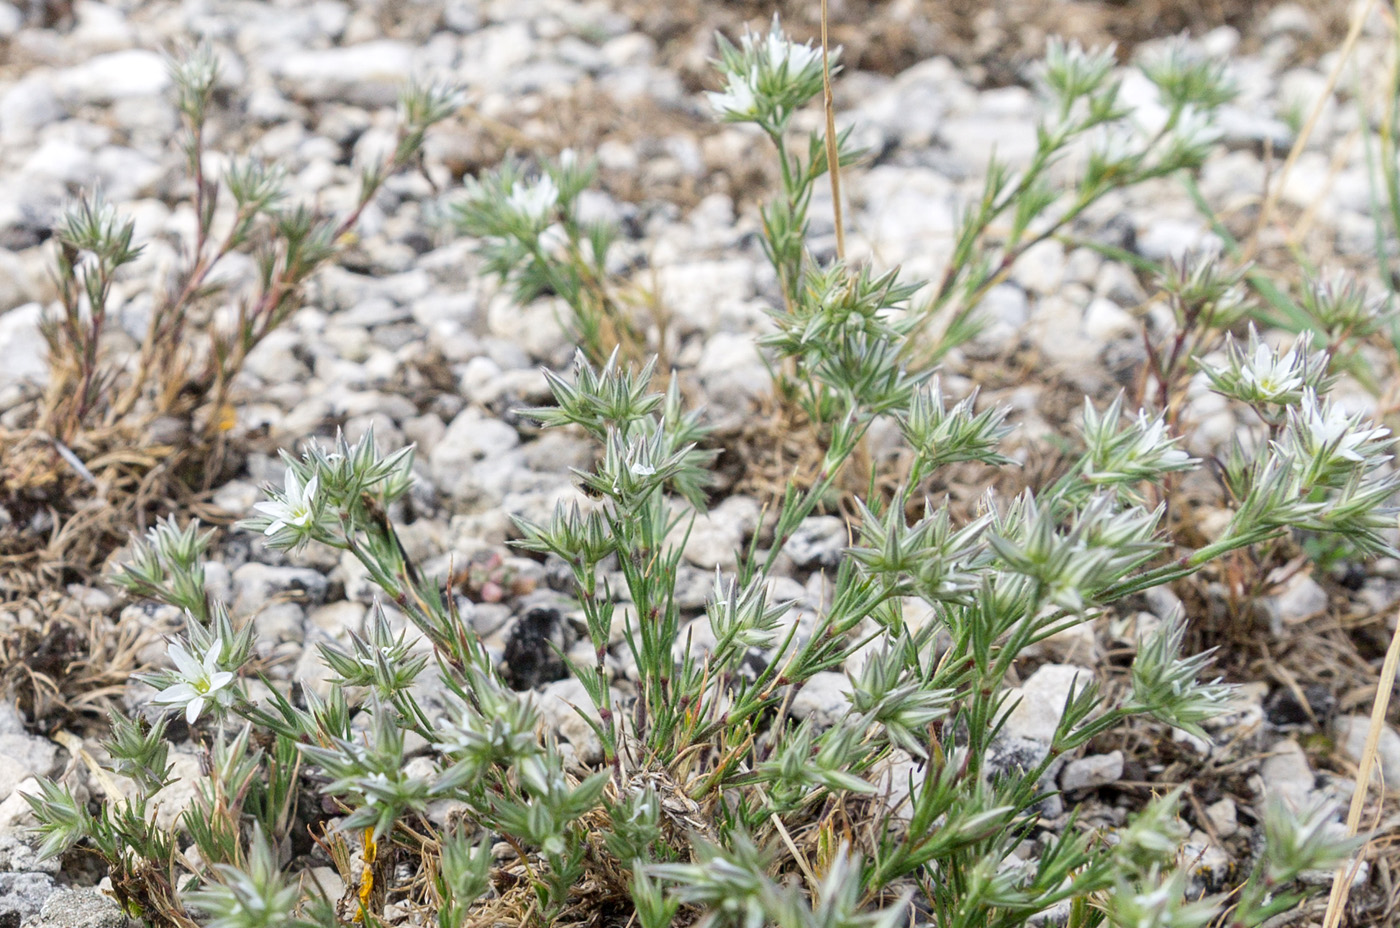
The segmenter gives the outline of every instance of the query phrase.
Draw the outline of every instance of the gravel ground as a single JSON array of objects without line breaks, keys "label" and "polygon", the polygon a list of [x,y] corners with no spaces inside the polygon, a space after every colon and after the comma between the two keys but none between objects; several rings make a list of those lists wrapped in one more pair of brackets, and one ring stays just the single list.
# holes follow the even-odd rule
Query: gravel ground
[{"label": "gravel ground", "polygon": [[[46,374],[37,322],[51,294],[47,230],[64,198],[95,183],[137,223],[146,272],[173,264],[192,225],[162,50],[200,36],[214,44],[224,68],[212,147],[254,152],[286,166],[294,193],[329,207],[352,201],[360,161],[386,144],[397,87],[417,73],[459,81],[472,109],[430,137],[423,174],[394,179],[368,209],[348,260],[320,276],[304,308],[247,360],[232,438],[247,458],[212,494],[212,505],[240,516],[281,473],[276,450],[343,429],[352,440],[371,427],[384,447],[417,442],[419,483],[406,510],[405,543],[430,569],[500,559],[501,601],[467,602],[472,624],[509,663],[582,762],[593,759],[598,745],[567,704],[584,700],[556,666],[518,656],[542,638],[573,646],[568,599],[552,591],[545,565],[512,554],[510,515],[540,520],[578,493],[569,472],[594,453],[580,436],[537,432],[510,411],[549,400],[542,368],[566,369],[574,350],[547,299],[519,309],[482,274],[472,246],[442,227],[443,192],[509,150],[596,152],[603,188],[585,206],[622,224],[627,267],[657,293],[669,319],[662,349],[712,423],[732,434],[766,407],[771,381],[755,346],[778,290],[758,244],[755,200],[772,178],[754,134],[711,122],[698,92],[714,22],[600,2],[545,0],[272,4],[234,0],[135,1],[36,7],[0,2],[0,428],[17,426]],[[1381,562],[1345,585],[1298,574],[1266,599],[1249,647],[1226,662],[1247,696],[1243,708],[1211,729],[1211,740],[1135,738],[1070,760],[1055,772],[1064,795],[1046,810],[1048,828],[1080,804],[1091,821],[1114,823],[1158,786],[1194,779],[1189,847],[1202,888],[1217,890],[1249,855],[1263,797],[1349,796],[1348,764],[1364,741],[1365,675],[1400,587],[1400,564]],[[1006,50],[989,20],[981,49],[968,37],[945,57],[927,57],[952,30],[898,4],[880,8],[869,29],[914,37],[895,56],[861,44],[838,88],[839,108],[873,158],[848,174],[850,250],[920,278],[940,273],[960,206],[978,194],[990,152],[1014,164],[1030,155],[1038,108],[1019,49]],[[1049,243],[1032,250],[988,299],[993,325],[950,363],[944,386],[1012,405],[1026,448],[1065,425],[1084,392],[1104,399],[1137,375],[1149,293],[1137,275],[1085,248]],[[1194,45],[1230,60],[1242,94],[1223,119],[1224,137],[1202,174],[1201,188],[1234,228],[1247,229],[1307,107],[1323,92],[1330,60],[1310,52],[1335,21],[1287,3],[1243,26],[1198,30]],[[259,539],[231,532],[219,536],[209,584],[258,625],[270,679],[286,682],[315,671],[315,643],[344,640],[363,623],[373,590],[355,562],[314,550],[290,559],[264,550]],[[120,924],[120,914],[86,886],[92,876],[69,860],[38,863],[26,843],[27,808],[17,791],[36,774],[86,781],[84,766],[12,704],[0,705],[0,924]],[[1260,261],[1288,273],[1284,235],[1307,224],[1298,245],[1308,257],[1363,268],[1374,249],[1359,114],[1376,102],[1343,96],[1328,105],[1281,191],[1280,227],[1261,236]],[[1159,590],[1124,612],[1050,641],[1023,672],[1023,702],[1007,726],[1007,750],[1031,749],[1045,737],[1076,678],[1122,676],[1112,657],[1169,614],[1177,595]],[[1157,260],[1217,241],[1178,182],[1168,179],[1109,199],[1074,231]],[[699,616],[712,574],[757,527],[761,501],[730,473],[726,495],[692,532],[680,585],[684,608]],[[814,610],[847,535],[841,519],[823,515],[805,526],[789,559],[790,595]],[[170,616],[79,583],[66,597],[110,624],[161,629]],[[1184,414],[1197,424],[1190,451],[1211,453],[1241,424],[1202,388]],[[1361,919],[1385,919],[1391,865],[1383,858],[1361,865],[1354,904]],[[843,675],[828,674],[803,689],[793,715],[829,719],[844,706]],[[172,819],[191,796],[199,765],[188,743],[171,755],[180,774],[160,810]],[[121,328],[139,335],[149,303],[138,272],[125,286]],[[1378,16],[1363,33],[1356,60],[1377,69],[1391,38]],[[0,632],[13,637],[35,614],[18,601],[0,605]],[[1144,111],[1157,105],[1146,79],[1129,71],[1123,99]],[[1400,733],[1389,730],[1381,747],[1387,782],[1400,781]],[[831,247],[830,202],[813,205],[817,251]],[[1378,412],[1367,393],[1341,388],[1350,409]],[[151,691],[133,683],[120,694],[129,708],[144,704]],[[146,642],[141,660],[163,660],[159,639]],[[1151,54],[1160,41],[1141,41],[1123,55]]]}]

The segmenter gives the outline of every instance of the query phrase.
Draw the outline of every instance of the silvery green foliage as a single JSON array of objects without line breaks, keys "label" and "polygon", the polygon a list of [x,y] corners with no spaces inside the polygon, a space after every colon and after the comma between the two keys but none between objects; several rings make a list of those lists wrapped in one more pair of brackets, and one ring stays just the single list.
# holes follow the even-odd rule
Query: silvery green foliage
[{"label": "silvery green foliage", "polygon": [[[178,924],[195,904],[221,928],[337,923],[333,901],[303,894],[279,875],[275,856],[301,808],[336,810],[331,840],[358,845],[367,864],[380,846],[436,855],[429,880],[439,928],[458,925],[493,887],[490,835],[508,840],[535,915],[546,926],[571,908],[585,882],[604,878],[643,928],[664,928],[680,915],[717,928],[893,928],[913,893],[938,926],[1018,926],[1062,903],[1121,925],[1195,928],[1218,916],[1228,898],[1186,899],[1176,794],[1149,803],[1103,842],[1073,827],[1042,835],[1041,859],[1026,868],[1003,865],[1038,824],[1045,776],[1055,760],[1135,717],[1194,732],[1229,706],[1229,687],[1205,681],[1210,656],[1183,654],[1185,619],[1175,618],[1138,648],[1128,692],[1110,700],[1093,682],[1076,686],[1042,754],[1011,765],[991,762],[1011,706],[1005,682],[1028,648],[1135,593],[1188,575],[1219,556],[1301,529],[1339,534],[1371,552],[1391,551],[1381,531],[1395,488],[1387,433],[1325,399],[1325,361],[1238,351],[1215,382],[1243,402],[1280,407],[1248,457],[1241,451],[1224,467],[1235,510],[1221,536],[1195,551],[1177,551],[1162,527],[1162,483],[1199,466],[1158,414],[1086,405],[1079,452],[1050,486],[1006,501],[992,496],[965,522],[937,505],[912,506],[942,467],[965,461],[1005,467],[1006,412],[945,396],[931,363],[911,361],[927,320],[898,275],[817,262],[805,249],[806,211],[814,180],[826,171],[824,140],[809,138],[805,158],[788,152],[787,120],[820,89],[820,58],[777,28],[721,50],[725,89],[711,98],[725,120],[755,122],[779,149],[783,196],[764,210],[767,247],[785,296],[767,345],[801,374],[783,388],[818,428],[819,464],[810,482],[790,484],[731,575],[718,574],[705,614],[713,645],[693,650],[675,588],[686,532],[706,502],[710,436],[676,384],[654,393],[652,365],[633,371],[614,354],[578,358],[571,376],[548,373],[554,405],[523,411],[546,427],[578,427],[597,442],[597,461],[576,474],[591,498],[560,507],[546,525],[520,520],[520,548],[564,561],[592,654],[568,667],[588,698],[578,709],[602,748],[596,769],[572,771],[529,697],[511,692],[441,578],[426,575],[408,554],[389,515],[412,481],[412,448],[383,454],[371,435],[283,455],[287,475],[243,526],[273,550],[325,544],[358,560],[384,595],[364,631],[319,654],[332,675],[331,693],[248,695],[254,627],[204,599],[200,561],[206,541],[196,527],[158,526],[119,576],[128,589],[187,609],[187,630],[169,646],[176,668],[152,673],[154,715],[180,713],[208,746],[208,778],[179,823],[200,853],[196,868],[148,820],[149,804],[168,776],[160,722],[115,725],[111,765],[138,785],[93,813],[69,791],[46,781],[31,799],[48,854],[86,841],[126,879],[142,880]],[[951,269],[927,309],[936,313],[958,292],[967,308],[1007,264],[1114,186],[1198,164],[1212,134],[1205,117],[1228,94],[1218,67],[1176,51],[1146,69],[1168,104],[1168,122],[1143,142],[1125,121],[1109,55],[1053,44],[1042,80],[1054,105],[1034,165],[1018,178],[993,164],[984,200],[970,209]],[[494,264],[525,296],[590,292],[605,249],[572,216],[588,171],[570,160],[529,176],[509,166],[472,187],[462,214]],[[905,440],[911,468],[902,487],[854,500],[853,543],[831,576],[827,600],[804,616],[769,590],[784,548],[803,521],[827,501],[871,426],[883,420]],[[1235,923],[1253,927],[1280,911],[1298,874],[1344,857],[1352,845],[1333,836],[1330,812],[1269,810],[1261,859],[1238,896]],[[790,718],[793,697],[819,674],[846,669],[850,705],[826,726]],[[1070,206],[1045,185],[1043,171],[1073,137],[1104,130]],[[1227,274],[1179,270],[1173,287],[1226,316],[1240,305]],[[816,826],[819,869],[798,879],[790,829]],[[424,839],[427,806],[441,800],[460,811],[441,841]],[[423,674],[437,675],[446,706],[431,713],[416,694]],[[872,810],[845,844],[829,809]],[[346,897],[364,906],[373,869],[366,865]],[[991,220],[1011,215],[1009,239],[988,241]],[[956,311],[943,343],[973,330]],[[409,737],[427,749],[406,764]],[[631,694],[617,696],[620,665]]]},{"label": "silvery green foliage", "polygon": [[278,865],[275,854],[261,830],[255,826],[246,865],[240,868],[224,864],[215,865],[222,881],[190,894],[189,901],[210,915],[209,928],[291,928],[301,921],[295,916],[299,900],[299,890]]},{"label": "silvery green foliage", "polygon": [[[195,225],[186,255],[168,278],[152,282],[152,304],[141,345],[133,360],[112,350],[108,311],[116,280],[143,250],[134,240],[135,222],[123,218],[98,190],[83,193],[61,215],[54,231],[58,246],[53,270],[61,311],[43,322],[44,333],[56,366],[71,381],[46,404],[44,426],[66,441],[99,420],[124,421],[143,405],[186,419],[207,441],[228,427],[229,388],[251,351],[302,305],[301,296],[311,277],[341,251],[365,209],[391,175],[417,162],[428,129],[454,112],[460,101],[453,88],[436,84],[412,84],[400,95],[396,143],[377,163],[361,168],[358,197],[344,216],[330,217],[305,203],[290,204],[281,167],[231,155],[216,174],[207,141],[221,67],[210,45],[202,44],[171,59],[169,67],[182,129],[176,135],[183,152]],[[241,251],[257,270],[249,286],[233,288],[223,269]],[[200,325],[202,312],[215,294],[224,294],[230,325]],[[196,329],[205,348],[191,352]]]},{"label": "silvery green foliage", "polygon": [[1383,295],[1369,293],[1364,283],[1348,272],[1339,270],[1326,275],[1306,278],[1300,297],[1301,306],[1328,340],[1329,344],[1335,346],[1350,338],[1364,338],[1381,330],[1383,325],[1394,318],[1394,308],[1388,304]]},{"label": "silvery green foliage", "polygon": [[513,298],[522,304],[542,295],[558,296],[571,310],[566,326],[591,359],[600,361],[607,355],[607,343],[642,339],[642,334],[611,294],[607,256],[618,232],[610,223],[582,218],[578,198],[593,180],[596,167],[567,149],[554,161],[544,163],[534,172],[512,161],[469,182],[463,195],[452,205],[452,220],[458,232],[478,239],[477,251],[485,260],[487,270],[511,286]]}]

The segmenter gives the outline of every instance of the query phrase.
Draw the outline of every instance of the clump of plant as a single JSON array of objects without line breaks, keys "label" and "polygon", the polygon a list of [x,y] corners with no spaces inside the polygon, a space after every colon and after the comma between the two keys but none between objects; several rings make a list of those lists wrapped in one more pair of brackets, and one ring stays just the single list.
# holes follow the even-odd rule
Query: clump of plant
[{"label": "clump of plant", "polygon": [[[94,567],[168,499],[209,487],[223,473],[223,455],[235,415],[232,388],[248,354],[300,306],[304,288],[315,272],[340,255],[363,209],[375,198],[386,178],[416,164],[427,129],[455,111],[455,94],[444,86],[416,85],[405,90],[399,102],[400,127],[394,149],[362,170],[358,199],[344,215],[332,216],[289,198],[280,168],[253,158],[230,158],[220,174],[212,174],[208,139],[219,76],[218,61],[211,49],[203,45],[170,63],[196,224],[185,262],[167,278],[142,285],[151,302],[144,335],[134,353],[114,333],[122,307],[114,295],[119,284],[130,283],[143,246],[135,240],[134,223],[96,191],[69,206],[54,230],[59,311],[44,320],[50,371],[46,392],[31,407],[26,427],[0,434],[0,498],[13,518],[0,535],[0,549],[16,567],[4,576],[9,590],[25,590],[57,568]],[[231,287],[223,265],[234,254],[251,255],[256,265],[256,278]],[[46,512],[34,532],[25,528],[31,514]],[[102,506],[84,506],[95,494],[103,496]]]},{"label": "clump of plant", "polygon": [[453,206],[453,222],[458,232],[481,239],[477,252],[485,258],[487,270],[509,284],[515,301],[524,304],[541,295],[557,296],[569,309],[568,317],[562,320],[573,341],[597,364],[605,360],[614,347],[622,347],[629,358],[644,355],[648,340],[606,262],[618,231],[607,221],[581,218],[578,199],[595,177],[596,165],[580,160],[573,150],[565,150],[556,161],[544,163],[539,173],[529,174],[512,161],[469,182],[465,194]]},{"label": "clump of plant", "polygon": [[[596,762],[544,732],[533,699],[509,690],[444,579],[427,576],[408,556],[387,513],[412,482],[412,449],[381,455],[372,436],[284,456],[286,480],[244,525],[275,550],[323,544],[351,555],[383,591],[383,603],[347,647],[322,645],[331,695],[250,686],[251,625],[207,598],[199,572],[203,535],[168,524],[153,531],[117,582],[187,610],[187,631],[169,645],[173,668],[149,674],[154,706],[190,724],[209,771],[174,835],[149,823],[169,776],[163,722],[116,721],[109,755],[133,787],[92,807],[53,783],[31,800],[48,852],[88,847],[110,866],[117,898],[155,924],[187,925],[200,913],[223,928],[384,923],[390,901],[446,928],[467,924],[571,925],[610,917],[620,924],[893,928],[911,906],[937,926],[1019,926],[1060,907],[1072,925],[1206,926],[1227,910],[1230,925],[1257,926],[1298,902],[1300,873],[1333,865],[1355,847],[1328,831],[1331,810],[1268,810],[1264,842],[1236,894],[1187,899],[1176,792],[1150,803],[1109,834],[1070,821],[1055,831],[1040,828],[1047,773],[1059,759],[1136,718],[1193,732],[1230,707],[1230,687],[1203,678],[1210,656],[1183,654],[1184,619],[1178,615],[1139,645],[1124,692],[1111,697],[1087,681],[1070,695],[1041,749],[1009,765],[995,759],[1012,701],[1005,681],[1027,649],[1136,593],[1193,574],[1211,561],[1303,528],[1384,553],[1397,485],[1385,430],[1343,413],[1325,397],[1325,380],[1277,353],[1239,352],[1213,378],[1227,396],[1272,405],[1269,431],[1224,468],[1233,511],[1220,533],[1192,550],[1173,546],[1150,496],[1170,475],[1198,468],[1159,415],[1087,406],[1080,453],[1046,490],[989,502],[966,523],[931,505],[911,519],[920,482],[959,460],[1004,466],[1005,412],[947,398],[929,370],[902,362],[913,334],[893,311],[909,291],[895,276],[797,255],[768,218],[769,250],[790,270],[773,346],[811,378],[811,411],[829,425],[816,480],[782,495],[768,537],[755,537],[731,574],[717,573],[702,648],[675,596],[690,514],[703,508],[708,463],[701,420],[683,408],[677,387],[653,393],[651,368],[578,360],[572,378],[548,374],[556,405],[526,411],[545,426],[583,429],[600,447],[597,463],[579,474],[590,498],[558,509],[546,525],[521,520],[519,547],[567,565],[590,650],[569,653],[568,669],[588,698],[577,710],[597,744]],[[847,467],[868,429],[891,419],[907,442],[912,471],[892,499],[862,498],[850,545],[820,611],[803,613],[771,594],[782,550]],[[814,95],[813,52],[775,30],[725,51],[723,112],[774,120]],[[1113,112],[1109,59],[1057,46],[1046,79],[1068,99],[1060,114]],[[334,900],[278,871],[279,850],[310,826],[347,885]],[[850,704],[827,726],[791,718],[793,696],[819,672],[846,671]],[[1213,69],[1180,63],[1156,78],[1184,98],[1213,100]],[[1302,382],[1263,396],[1245,366],[1292,371]],[[1014,215],[1037,218],[1049,196],[1012,184]],[[1204,129],[1195,126],[1184,140],[1152,142],[1192,153]],[[1022,863],[1015,850],[1035,835],[1039,857]],[[973,282],[985,271],[958,267],[948,279]],[[429,811],[447,802],[456,810],[445,827]],[[972,235],[961,260],[983,253]]]}]

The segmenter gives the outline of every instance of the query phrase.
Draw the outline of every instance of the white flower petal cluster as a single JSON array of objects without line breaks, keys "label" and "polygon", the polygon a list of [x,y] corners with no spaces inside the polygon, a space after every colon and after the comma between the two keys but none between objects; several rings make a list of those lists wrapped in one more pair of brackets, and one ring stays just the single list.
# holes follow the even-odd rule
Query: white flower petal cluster
[{"label": "white flower petal cluster", "polygon": [[517,181],[512,187],[507,199],[507,205],[516,213],[533,225],[541,226],[548,221],[559,200],[560,191],[552,177],[543,175],[533,181]]},{"label": "white flower petal cluster", "polygon": [[764,45],[768,67],[776,73],[786,69],[786,73],[794,76],[802,74],[808,69],[820,66],[821,50],[813,47],[810,42],[800,45],[788,39],[775,18],[774,24],[767,36]]},{"label": "white flower petal cluster", "polygon": [[1379,442],[1389,435],[1389,428],[1363,426],[1361,417],[1348,415],[1341,407],[1333,403],[1319,401],[1315,393],[1309,389],[1304,395],[1299,418],[1306,431],[1308,446],[1321,454],[1329,451],[1333,457],[1354,463],[1361,463],[1376,455],[1376,447],[1371,443]]},{"label": "white flower petal cluster", "polygon": [[318,497],[319,479],[315,474],[304,485],[294,468],[288,468],[284,482],[284,495],[280,498],[255,504],[254,509],[273,520],[264,531],[265,536],[273,536],[286,529],[293,529],[306,534],[317,522],[319,505]]},{"label": "white flower petal cluster", "polygon": [[[812,46],[811,42],[798,43],[787,38],[776,17],[770,29],[763,37],[746,32],[737,48],[722,41],[719,68],[725,79],[723,91],[707,93],[710,104],[721,119],[732,122],[754,121],[769,131],[779,131],[793,112],[821,91],[823,80],[823,58],[821,49]],[[837,56],[837,50],[832,50],[832,60]]]},{"label": "white flower petal cluster", "polygon": [[233,691],[229,688],[236,674],[219,668],[219,658],[224,646],[221,640],[216,639],[207,651],[201,661],[197,661],[181,643],[171,642],[167,653],[176,666],[176,676],[179,682],[159,692],[152,701],[160,705],[184,708],[187,722],[193,725],[209,702],[224,706],[232,703]]},{"label": "white flower petal cluster", "polygon": [[1261,343],[1256,346],[1252,355],[1239,370],[1241,381],[1253,390],[1264,402],[1278,402],[1280,397],[1303,388],[1305,381],[1298,371],[1299,347],[1296,341],[1294,346],[1282,355],[1276,355],[1268,345]]},{"label": "white flower petal cluster", "polygon": [[1189,469],[1200,463],[1177,445],[1178,439],[1169,436],[1164,416],[1151,416],[1144,410],[1139,410],[1135,422],[1120,430],[1117,426],[1121,416],[1122,397],[1118,397],[1102,415],[1086,399],[1083,428],[1087,446],[1084,475],[1089,482],[1100,485],[1129,483],[1142,480],[1154,480],[1166,473]]},{"label": "white flower petal cluster", "polygon": [[707,92],[710,104],[722,119],[733,121],[740,121],[755,118],[758,114],[758,102],[755,87],[759,75],[755,69],[747,74],[733,74],[729,75],[724,92]]},{"label": "white flower petal cluster", "polygon": [[[1302,334],[1286,349],[1276,350],[1261,339],[1251,325],[1247,345],[1241,345],[1231,337],[1226,342],[1226,362],[1219,366],[1203,364],[1202,369],[1215,391],[1256,407],[1294,407],[1303,400],[1305,392],[1325,393],[1331,382],[1328,372],[1329,361],[1326,352],[1310,352],[1310,335]],[[1272,415],[1264,409],[1261,414]]]},{"label": "white flower petal cluster", "polygon": [[1195,462],[1187,452],[1175,446],[1176,439],[1168,435],[1164,417],[1150,418],[1145,410],[1139,410],[1137,417],[1138,436],[1129,449],[1128,454],[1130,459],[1161,471],[1179,470],[1191,467]]}]

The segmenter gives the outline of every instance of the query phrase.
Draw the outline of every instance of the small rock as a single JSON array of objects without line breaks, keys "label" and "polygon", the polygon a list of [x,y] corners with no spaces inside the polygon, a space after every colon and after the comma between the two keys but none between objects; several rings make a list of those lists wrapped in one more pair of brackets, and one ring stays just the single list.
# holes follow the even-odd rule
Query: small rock
[{"label": "small rock", "polygon": [[933,275],[951,253],[953,235],[958,225],[959,198],[955,184],[937,171],[882,164],[868,170],[858,182],[858,193],[863,195],[866,213],[871,217],[864,227],[871,250],[883,256],[892,264],[902,264],[911,280],[922,274]]},{"label": "small rock", "polygon": [[804,520],[793,533],[783,551],[798,567],[811,569],[822,568],[833,568],[838,565],[849,540],[847,526],[842,518],[835,516],[811,516]]},{"label": "small rock", "polygon": [[279,642],[302,641],[305,637],[305,610],[295,602],[275,602],[255,611],[252,620],[256,630],[259,653],[269,652],[272,646]]},{"label": "small rock", "polygon": [[1323,684],[1307,684],[1302,687],[1302,696],[1306,703],[1300,701],[1297,693],[1290,687],[1281,686],[1268,696],[1261,709],[1270,725],[1281,728],[1313,725],[1320,722],[1325,724],[1335,710],[1337,701],[1330,688]]},{"label": "small rock", "polygon": [[414,50],[408,43],[383,40],[330,49],[303,51],[278,56],[269,62],[270,69],[294,97],[313,102],[346,102],[363,106],[382,106],[394,103],[400,89],[412,77]]},{"label": "small rock", "polygon": [[790,708],[791,715],[798,720],[809,720],[821,728],[828,728],[845,716],[850,706],[851,683],[844,674],[832,672],[818,672],[808,679],[793,697]]},{"label": "small rock", "polygon": [[1060,776],[1060,788],[1066,792],[1095,788],[1116,782],[1123,777],[1124,759],[1122,752],[1116,750],[1106,755],[1092,755],[1072,761],[1066,764]]},{"label": "small rock", "polygon": [[[1199,882],[1202,892],[1216,892],[1223,889],[1231,868],[1232,858],[1204,832],[1192,831],[1181,851],[1181,862],[1191,872],[1193,884]],[[1187,894],[1193,896],[1201,895],[1199,891]]]},{"label": "small rock", "polygon": [[302,872],[302,886],[305,893],[315,896],[323,895],[327,900],[333,903],[337,902],[344,896],[346,888],[344,881],[333,867],[327,866],[320,866]]},{"label": "small rock", "polygon": [[487,417],[480,409],[469,407],[453,419],[432,451],[429,461],[431,475],[439,486],[454,492],[471,465],[516,447],[519,443],[519,435],[512,427],[497,419]]},{"label": "small rock", "polygon": [[0,829],[12,829],[18,826],[26,828],[37,824],[26,796],[36,796],[41,795],[38,779],[30,778],[18,784],[6,799],[0,802]]},{"label": "small rock", "polygon": [[1057,292],[1064,281],[1066,258],[1064,247],[1058,241],[1046,240],[1026,250],[1018,259],[1013,269],[1013,275],[1029,292],[1044,295]]},{"label": "small rock", "polygon": [[878,762],[871,770],[869,779],[876,788],[876,796],[885,797],[889,813],[907,821],[912,815],[910,796],[919,790],[927,769],[927,765],[916,761],[911,755],[901,749],[893,749],[888,757]]},{"label": "small rock", "polygon": [[7,39],[11,37],[24,26],[24,15],[13,3],[3,2],[0,6],[0,38]]},{"label": "small rock", "polygon": [[719,567],[724,570],[733,570],[737,565],[737,555],[746,535],[755,527],[759,513],[758,502],[746,496],[734,496],[726,499],[707,513],[697,516],[690,530],[684,553],[685,559],[697,567],[709,570]]},{"label": "small rock", "polygon": [[[551,727],[574,747],[580,761],[587,764],[596,763],[602,759],[603,745],[595,732],[580,714],[580,710],[596,721],[597,713],[592,701],[582,683],[574,677],[546,684],[537,701],[542,721],[547,727]],[[618,695],[615,691],[612,695],[615,705]]]},{"label": "small rock", "polygon": [[1020,698],[1009,714],[1003,733],[1008,737],[1025,739],[1048,744],[1061,718],[1069,694],[1094,681],[1093,671],[1076,665],[1046,664],[1035,671],[1020,688]]},{"label": "small rock", "polygon": [[[1354,856],[1342,865],[1345,872],[1352,874],[1351,887],[1355,889],[1365,884],[1369,876],[1370,860],[1357,860]],[[1331,887],[1336,879],[1336,870],[1307,870],[1299,875],[1299,882],[1308,886]],[[1349,837],[1346,827],[1339,819],[1324,824],[1322,831],[1327,840],[1345,841]]]},{"label": "small rock", "polygon": [[124,928],[128,921],[119,904],[112,898],[95,887],[73,887],[55,890],[45,901],[40,911],[38,920],[32,923],[33,928]]},{"label": "small rock", "polygon": [[199,786],[207,777],[197,756],[183,751],[171,751],[168,762],[172,768],[170,782],[152,797],[147,814],[161,830],[169,832],[175,831],[177,821],[182,814],[197,798]]},{"label": "small rock", "polygon": [[0,388],[28,381],[41,384],[48,380],[47,344],[39,328],[43,308],[37,303],[29,303],[0,314]]},{"label": "small rock", "polygon": [[274,567],[251,561],[237,568],[232,574],[235,591],[234,613],[241,615],[250,615],[261,609],[276,597],[281,600],[318,605],[324,601],[329,585],[326,577],[316,570],[294,567]]},{"label": "small rock", "polygon": [[[1400,736],[1390,724],[1384,724],[1381,730],[1376,758],[1377,764],[1376,773],[1389,792],[1400,791]],[[1340,716],[1335,723],[1336,741],[1342,752],[1353,761],[1359,763],[1363,755],[1370,728],[1370,718],[1364,714]]]},{"label": "small rock", "polygon": [[1286,2],[1274,6],[1263,18],[1259,26],[1261,35],[1267,38],[1274,38],[1284,34],[1300,37],[1311,37],[1317,27],[1307,10],[1297,3]]},{"label": "small rock", "polygon": [[1139,323],[1131,315],[1107,298],[1094,298],[1084,312],[1083,325],[1084,334],[1093,339],[1103,342],[1129,337],[1137,334],[1140,329]]},{"label": "small rock", "polygon": [[987,320],[1017,329],[1026,324],[1029,317],[1029,302],[1024,290],[1012,284],[1000,284],[989,291],[984,297],[978,309],[980,315]]},{"label": "small rock", "polygon": [[1307,807],[1308,801],[1315,784],[1315,776],[1302,749],[1294,740],[1284,740],[1274,745],[1260,767],[1260,777],[1267,795],[1281,800],[1294,810],[1301,810]]},{"label": "small rock", "polygon": [[751,411],[758,399],[772,392],[772,377],[759,354],[752,337],[739,333],[719,332],[706,339],[695,371],[704,386],[707,399],[716,412],[722,411],[731,415],[743,415]]},{"label": "small rock", "polygon": [[1321,614],[1328,608],[1329,600],[1326,592],[1308,573],[1300,573],[1290,580],[1285,588],[1263,601],[1271,619],[1271,625],[1275,635],[1282,635],[1285,627],[1296,624]]},{"label": "small rock", "polygon": [[1166,585],[1147,589],[1142,595],[1151,613],[1159,619],[1168,620],[1176,616],[1184,607],[1182,600],[1171,590]]},{"label": "small rock", "polygon": [[[38,856],[38,842],[33,842],[31,837],[22,829],[0,832],[0,872],[40,872],[57,875],[61,867],[61,859],[57,856],[48,858],[41,861]],[[25,786],[26,792],[33,793],[37,792],[37,780],[28,780]]]},{"label": "small rock", "polygon": [[[985,775],[993,780],[1005,777],[1024,777],[1028,771],[1044,762],[1049,752],[1048,741],[1009,735],[1003,730],[988,750],[984,768]],[[1063,799],[1053,792],[1061,761],[1054,761],[1049,765],[1037,784],[1040,790],[1050,794],[1033,807],[1037,814],[1047,819],[1058,818],[1064,811]]]},{"label": "small rock", "polygon": [[118,100],[135,97],[155,97],[164,93],[170,84],[170,76],[165,59],[158,52],[142,49],[129,49],[99,55],[77,66],[59,71],[53,77],[53,86],[60,98],[88,104],[107,104]]},{"label": "small rock", "polygon": [[15,82],[0,96],[0,129],[11,139],[17,132],[36,130],[59,120],[66,114],[51,85],[51,81],[41,76],[30,76]]},{"label": "small rock", "polygon": [[1179,219],[1166,216],[1152,218],[1146,226],[1138,231],[1136,241],[1139,254],[1153,261],[1180,260],[1184,254],[1202,251],[1219,250],[1222,244],[1218,236],[1208,230],[1202,221],[1194,219]]},{"label": "small rock", "polygon": [[57,890],[53,877],[45,873],[20,872],[16,873],[0,873],[0,924],[8,917],[15,919],[14,925],[28,925],[40,914],[44,904]]},{"label": "small rock", "polygon": [[363,630],[367,608],[364,603],[348,600],[323,605],[309,611],[308,618],[309,624],[323,631],[329,636],[337,640],[346,640],[348,631],[359,632]]},{"label": "small rock", "polygon": [[7,799],[19,784],[30,777],[48,776],[52,773],[58,751],[58,746],[48,740],[20,733],[0,735],[0,800]]},{"label": "small rock", "polygon": [[1092,622],[1084,621],[1059,631],[1039,644],[1046,654],[1059,663],[1077,663],[1081,665],[1091,665],[1097,661],[1099,653],[1098,641]]},{"label": "small rock", "polygon": [[1206,807],[1205,813],[1216,833],[1222,839],[1230,837],[1238,831],[1237,810],[1235,803],[1231,798],[1225,797]]},{"label": "small rock", "polygon": [[745,314],[743,308],[754,295],[755,265],[747,258],[665,266],[656,270],[656,286],[666,305],[672,312],[681,331],[716,332],[725,318],[738,318]]}]

